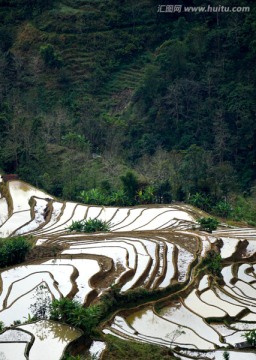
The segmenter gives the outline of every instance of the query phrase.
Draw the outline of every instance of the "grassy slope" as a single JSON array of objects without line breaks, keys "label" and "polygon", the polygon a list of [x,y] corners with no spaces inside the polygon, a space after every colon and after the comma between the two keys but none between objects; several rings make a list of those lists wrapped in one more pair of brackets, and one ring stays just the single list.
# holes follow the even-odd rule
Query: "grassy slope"
[{"label": "grassy slope", "polygon": [[[124,108],[127,104],[127,96],[129,92],[129,99],[132,91],[137,88],[140,83],[146,60],[142,56],[151,52],[157,40],[151,35],[156,27],[156,11],[151,1],[145,0],[137,4],[130,4],[120,7],[116,1],[105,2],[101,1],[75,0],[76,1],[65,0],[61,1],[55,1],[53,8],[47,9],[28,20],[22,21],[18,27],[18,36],[13,47],[14,52],[26,60],[25,65],[27,74],[31,81],[31,86],[34,90],[41,86],[47,97],[51,94],[57,103],[59,97],[70,108],[79,114],[79,107],[92,98],[101,113],[113,108]],[[60,69],[45,69],[41,63],[39,47],[46,44],[51,44],[62,59],[64,66]],[[39,62],[36,78],[32,66],[35,61]]]},{"label": "grassy slope", "polygon": [[153,345],[134,342],[128,342],[109,335],[107,338],[108,342],[108,346],[107,350],[104,354],[103,359],[106,360],[132,360],[137,359],[144,360],[142,359],[149,360],[163,360],[165,359],[174,360],[176,359],[167,348],[162,348],[159,346],[155,346]]},{"label": "grassy slope", "polygon": [[[114,133],[118,143],[124,141],[123,131],[125,120],[120,120],[120,116],[127,108],[134,94],[140,85],[143,78],[145,68],[151,60],[155,49],[168,37],[169,23],[159,23],[155,0],[132,1],[121,4],[116,0],[99,1],[77,0],[47,0],[46,2],[21,0],[10,0],[1,5],[0,19],[6,32],[12,35],[11,45],[0,54],[0,64],[4,69],[4,76],[0,77],[0,97],[6,97],[0,110],[1,116],[6,122],[2,127],[3,131],[0,138],[4,151],[0,156],[0,165],[6,173],[18,173],[20,177],[29,182],[42,187],[58,196],[66,196],[64,178],[73,170],[83,177],[81,164],[87,163],[82,154],[78,168],[71,166],[79,163],[70,152],[70,148],[63,143],[62,137],[70,132],[81,135],[89,142],[91,153],[109,151],[112,147]],[[43,46],[52,46],[56,55],[62,62],[59,68],[45,64],[40,52]],[[6,56],[11,58],[10,64],[4,65]],[[61,157],[55,150],[62,146]],[[85,168],[92,167],[90,162]],[[67,163],[70,158],[70,164],[64,163],[63,158]],[[79,189],[83,181],[80,181]]]}]

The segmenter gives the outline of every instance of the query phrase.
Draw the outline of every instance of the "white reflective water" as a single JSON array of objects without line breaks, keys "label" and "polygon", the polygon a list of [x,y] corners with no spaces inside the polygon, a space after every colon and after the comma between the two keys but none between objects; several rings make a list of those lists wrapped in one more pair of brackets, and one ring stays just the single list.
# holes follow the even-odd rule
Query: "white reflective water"
[{"label": "white reflective water", "polygon": [[29,360],[56,360],[60,359],[63,353],[66,346],[72,341],[81,336],[81,332],[78,330],[67,325],[58,323],[51,321],[43,320],[38,322],[30,324],[20,326],[20,328],[25,330],[31,333],[35,336],[35,340],[29,354]]}]

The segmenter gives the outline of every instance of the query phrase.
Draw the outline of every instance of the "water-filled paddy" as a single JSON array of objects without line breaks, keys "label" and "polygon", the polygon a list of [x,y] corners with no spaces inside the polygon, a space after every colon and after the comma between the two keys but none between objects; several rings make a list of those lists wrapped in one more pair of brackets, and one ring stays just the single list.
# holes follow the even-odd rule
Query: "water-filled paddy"
[{"label": "water-filled paddy", "polygon": [[[134,310],[129,316],[117,314],[104,329],[103,333],[111,333],[122,338],[126,337],[145,342],[158,344],[168,347],[178,344],[180,348],[180,355],[186,359],[196,353],[201,356],[200,350],[205,349],[209,359],[222,359],[223,352],[213,348],[243,341],[242,333],[256,326],[256,286],[255,281],[256,265],[252,262],[255,249],[256,231],[252,228],[235,228],[221,227],[210,235],[197,229],[196,218],[203,216],[200,211],[187,205],[151,206],[120,208],[77,204],[70,202],[57,201],[47,194],[22,182],[12,181],[9,185],[9,194],[13,202],[13,214],[1,192],[0,202],[0,236],[5,237],[12,233],[28,233],[34,235],[38,245],[49,247],[63,247],[55,257],[42,258],[41,263],[21,265],[1,272],[2,284],[0,298],[1,307],[0,318],[8,326],[16,320],[24,320],[31,315],[31,305],[35,304],[38,293],[38,284],[45,286],[45,296],[51,297],[71,296],[82,303],[86,302],[122,278],[121,291],[143,286],[153,289],[161,289],[163,296],[173,294],[162,291],[170,284],[176,289],[184,288],[184,292],[178,292],[175,305],[171,298],[165,299],[165,305],[156,312],[153,301],[150,306],[143,310]],[[42,354],[42,359],[60,359],[65,346],[81,333],[50,322],[44,321],[22,326],[37,337],[31,349],[30,359],[40,360],[37,354]],[[200,281],[195,281],[196,271],[188,272],[197,254],[199,260],[211,247],[216,249],[214,244],[220,236],[223,242],[220,252],[222,258],[227,259],[222,270],[223,282],[218,282],[205,268],[200,275]],[[111,223],[111,234],[96,233],[88,235],[66,232],[67,227],[75,220],[97,218]],[[230,351],[231,359],[238,360],[238,355],[245,356],[247,360],[254,358],[256,354]],[[240,254],[236,251],[238,242],[245,239],[249,241],[247,248]],[[94,343],[90,351],[94,353],[104,348],[104,343]],[[227,316],[241,316],[230,325],[223,323]],[[237,264],[233,264],[230,258],[233,254],[240,259]],[[19,351],[19,359],[24,358],[24,348]],[[219,322],[206,323],[215,317]],[[187,279],[188,285],[182,284]],[[46,353],[51,347],[51,353]]]}]

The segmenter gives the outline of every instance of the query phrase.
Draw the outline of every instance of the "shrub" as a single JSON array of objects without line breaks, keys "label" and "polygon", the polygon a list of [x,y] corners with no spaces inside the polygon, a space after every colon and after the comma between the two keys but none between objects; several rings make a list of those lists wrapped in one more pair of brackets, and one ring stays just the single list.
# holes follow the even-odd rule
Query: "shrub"
[{"label": "shrub", "polygon": [[24,261],[27,254],[31,247],[31,242],[26,238],[22,236],[16,236],[18,237],[14,237],[6,239],[1,239],[0,244],[0,267],[5,267],[18,264]]},{"label": "shrub", "polygon": [[110,231],[110,224],[104,221],[97,219],[92,219],[90,218],[87,220],[73,221],[72,224],[66,229],[69,231],[83,232],[90,233],[94,232],[101,231],[107,232]]},{"label": "shrub", "polygon": [[200,193],[196,193],[189,198],[188,202],[192,205],[201,209],[205,211],[211,211],[212,207],[212,202],[210,198],[210,197]]},{"label": "shrub", "polygon": [[102,205],[108,205],[109,201],[109,197],[102,192],[102,191],[97,188],[94,188],[87,191],[82,191],[79,198],[81,198],[83,202],[87,204]]},{"label": "shrub", "polygon": [[256,204],[254,199],[247,198],[240,196],[238,196],[233,202],[233,209],[232,216],[235,220],[239,221],[243,220],[248,222],[249,225],[256,226]]},{"label": "shrub", "polygon": [[123,189],[121,189],[112,193],[109,199],[110,205],[121,206],[131,206],[133,203],[133,199],[129,199],[127,195],[126,194]]},{"label": "shrub", "polygon": [[221,255],[217,253],[213,250],[209,250],[211,251],[208,251],[207,256],[202,260],[201,267],[203,268],[207,268],[208,271],[214,275],[220,276],[221,275],[222,265],[222,260]]},{"label": "shrub", "polygon": [[247,341],[251,346],[255,347],[256,345],[256,330],[251,330],[249,331],[242,335],[242,336],[246,338]]},{"label": "shrub", "polygon": [[0,332],[2,332],[4,330],[5,326],[3,322],[1,320],[0,323]]},{"label": "shrub", "polygon": [[212,231],[217,229],[219,222],[217,219],[209,217],[203,217],[196,221],[200,224],[200,230],[206,231],[211,233]]},{"label": "shrub", "polygon": [[140,189],[137,194],[137,200],[139,204],[147,204],[154,203],[155,201],[155,190],[154,186],[150,185],[149,185],[144,188],[145,189]]},{"label": "shrub", "polygon": [[225,360],[229,360],[230,358],[229,353],[226,351],[224,351],[223,355],[223,359]]},{"label": "shrub", "polygon": [[92,305],[86,308],[76,301],[64,298],[59,300],[55,299],[51,305],[50,316],[52,320],[62,321],[73,326],[78,327],[84,331],[86,335],[90,336],[93,332],[93,330],[99,323],[101,313],[101,309],[99,305]]},{"label": "shrub", "polygon": [[40,48],[40,54],[46,66],[53,68],[59,68],[63,65],[62,60],[59,55],[55,52],[54,47],[50,44],[45,44],[47,45],[42,45]]},{"label": "shrub", "polygon": [[203,194],[201,193],[194,193],[188,200],[188,202],[194,206],[199,208],[203,210],[222,217],[228,217],[232,215],[232,208],[230,204],[226,201],[222,200],[218,200],[218,199],[212,196]]},{"label": "shrub", "polygon": [[217,203],[213,210],[216,215],[223,217],[227,217],[231,215],[232,208],[231,208],[230,204],[224,201],[221,201]]},{"label": "shrub", "polygon": [[94,188],[87,191],[82,191],[80,192],[80,196],[78,197],[83,203],[88,204],[100,205],[111,206],[130,206],[134,204],[134,199],[129,199],[123,189],[121,189],[114,191],[108,191],[110,192],[105,191],[105,189]]}]

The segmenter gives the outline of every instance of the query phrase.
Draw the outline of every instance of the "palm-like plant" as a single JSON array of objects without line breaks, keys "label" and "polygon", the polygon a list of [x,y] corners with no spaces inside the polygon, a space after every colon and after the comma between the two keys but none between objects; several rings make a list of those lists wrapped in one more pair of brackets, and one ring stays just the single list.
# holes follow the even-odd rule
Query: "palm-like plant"
[{"label": "palm-like plant", "polygon": [[106,222],[99,219],[92,219],[90,218],[87,220],[73,221],[72,224],[66,229],[69,231],[83,232],[90,233],[98,231],[102,231],[106,232],[110,231],[110,228],[111,224]]}]

